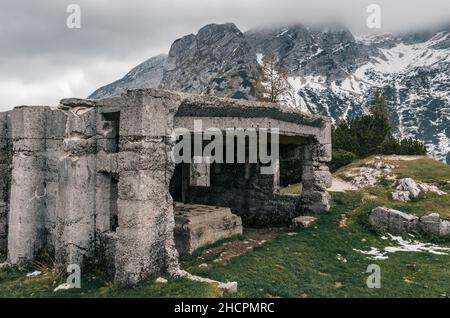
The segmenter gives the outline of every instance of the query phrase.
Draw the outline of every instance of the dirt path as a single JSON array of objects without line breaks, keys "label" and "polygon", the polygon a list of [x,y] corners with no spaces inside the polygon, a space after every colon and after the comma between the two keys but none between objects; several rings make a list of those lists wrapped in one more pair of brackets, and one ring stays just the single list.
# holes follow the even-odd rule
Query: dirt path
[{"label": "dirt path", "polygon": [[332,182],[332,186],[326,190],[330,191],[328,192],[342,192],[349,191],[358,190],[358,188],[350,183],[343,180],[339,178],[335,177],[333,177]]}]

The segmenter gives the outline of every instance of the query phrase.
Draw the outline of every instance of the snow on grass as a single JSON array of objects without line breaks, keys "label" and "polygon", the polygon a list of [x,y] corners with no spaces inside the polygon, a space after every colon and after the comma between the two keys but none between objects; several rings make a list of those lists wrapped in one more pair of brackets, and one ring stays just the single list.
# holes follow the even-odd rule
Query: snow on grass
[{"label": "snow on grass", "polygon": [[388,237],[384,236],[380,238],[387,240],[389,239],[398,245],[384,247],[383,249],[372,247],[368,250],[353,249],[353,250],[362,254],[368,255],[367,259],[376,260],[383,260],[388,259],[388,253],[405,252],[419,252],[428,253],[436,255],[448,255],[447,251],[450,252],[450,248],[442,247],[429,243],[425,243],[414,240],[403,239],[401,236],[395,236],[387,233]]},{"label": "snow on grass", "polygon": [[381,252],[380,249],[374,247],[370,247],[370,250],[366,251],[361,250],[357,249],[353,249],[353,250],[362,254],[369,255],[368,259],[377,260],[383,260],[388,259],[388,256],[385,255],[388,253],[384,252]]},{"label": "snow on grass", "polygon": [[40,271],[33,271],[35,272],[27,273],[26,277],[34,277],[39,276],[43,273]]},{"label": "snow on grass", "polygon": [[59,285],[54,289],[54,293],[55,292],[62,290],[68,290],[74,287],[68,283],[64,283]]}]

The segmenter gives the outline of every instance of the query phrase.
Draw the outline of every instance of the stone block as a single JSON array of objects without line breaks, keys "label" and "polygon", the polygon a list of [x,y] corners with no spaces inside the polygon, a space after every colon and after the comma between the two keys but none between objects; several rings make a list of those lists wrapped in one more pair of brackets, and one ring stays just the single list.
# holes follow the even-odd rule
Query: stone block
[{"label": "stone block", "polygon": [[377,207],[370,212],[369,217],[369,223],[373,226],[380,229],[388,231],[393,234],[401,234],[411,232],[416,232],[418,229],[418,217],[404,213],[400,211],[383,207]]},{"label": "stone block", "polygon": [[301,207],[304,212],[318,213],[322,213],[330,211],[330,197],[327,192],[310,190],[307,190],[302,193],[301,200]]},{"label": "stone block", "polygon": [[48,109],[47,114],[45,129],[45,135],[47,139],[63,139],[66,129],[67,114],[62,111],[58,109]]},{"label": "stone block", "polygon": [[302,176],[302,180],[303,188],[307,190],[320,191],[326,191],[327,188],[331,187],[332,183],[332,176],[330,172],[326,170],[314,170],[314,168],[309,169],[305,169]]},{"label": "stone block", "polygon": [[82,156],[88,154],[95,154],[97,151],[97,144],[95,138],[83,139],[82,137],[81,139],[77,137],[71,137],[73,138],[68,138],[64,139],[64,149],[66,149],[66,151],[71,153],[71,155],[76,156]]},{"label": "stone block", "polygon": [[[49,109],[48,107],[32,107],[22,106],[20,107],[16,107],[11,113],[11,132],[12,138],[16,140],[24,138],[34,139],[39,138],[44,138],[46,134],[46,122],[47,124],[46,116]],[[41,148],[42,151],[46,148]]]},{"label": "stone block", "polygon": [[154,200],[157,198],[163,200],[167,200],[168,191],[167,190],[169,180],[167,179],[166,171],[155,171],[142,170],[138,171],[126,171],[120,174],[119,191],[119,197],[123,200],[137,200],[141,201]]},{"label": "stone block", "polygon": [[81,139],[95,136],[96,132],[96,125],[97,113],[94,107],[83,113],[84,114],[77,115],[72,112],[68,113],[66,128],[66,135],[68,134],[73,138],[76,136]]},{"label": "stone block", "polygon": [[170,155],[171,147],[160,141],[156,142],[139,141],[132,143],[126,143],[119,153],[118,156],[118,169],[121,171],[143,170],[158,171],[164,171],[168,169],[168,164],[173,165]]},{"label": "stone block", "polygon": [[100,172],[117,173],[118,171],[118,154],[113,154],[107,153],[103,151],[101,151],[97,153],[97,171]]},{"label": "stone block", "polygon": [[198,248],[235,235],[242,234],[242,219],[236,215],[232,214],[229,208],[207,206],[205,205],[187,204],[177,203],[175,207],[175,244],[179,254],[183,255],[190,254]]},{"label": "stone block", "polygon": [[424,232],[430,235],[437,236],[441,236],[441,237],[450,235],[450,222],[446,220],[442,220],[439,215],[438,213],[432,213],[421,217],[419,222],[419,226],[422,230]]},{"label": "stone block", "polygon": [[116,232],[106,232],[98,235],[99,240],[98,245],[98,254],[99,252],[98,259],[99,263],[110,275],[114,275],[115,271],[115,261],[116,247],[118,238]]}]

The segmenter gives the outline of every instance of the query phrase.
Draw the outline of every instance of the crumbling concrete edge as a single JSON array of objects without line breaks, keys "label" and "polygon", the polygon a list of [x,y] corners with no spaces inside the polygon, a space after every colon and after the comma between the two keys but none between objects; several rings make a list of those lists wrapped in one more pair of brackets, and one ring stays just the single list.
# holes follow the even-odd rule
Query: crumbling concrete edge
[{"label": "crumbling concrete edge", "polygon": [[227,293],[232,294],[237,292],[238,284],[237,282],[222,282],[206,278],[191,274],[188,272],[184,270],[178,269],[178,270],[170,272],[171,275],[176,278],[185,278],[190,280],[193,281],[210,284],[217,285],[219,289]]}]

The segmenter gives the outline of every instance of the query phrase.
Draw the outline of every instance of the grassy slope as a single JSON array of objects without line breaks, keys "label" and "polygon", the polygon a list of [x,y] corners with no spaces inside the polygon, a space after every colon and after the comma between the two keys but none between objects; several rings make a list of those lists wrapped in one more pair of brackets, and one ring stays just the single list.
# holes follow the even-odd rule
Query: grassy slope
[{"label": "grassy slope", "polygon": [[[223,281],[237,281],[239,285],[237,297],[437,297],[450,296],[450,256],[424,253],[409,253],[401,252],[389,255],[389,260],[367,260],[365,255],[355,252],[353,248],[368,250],[371,246],[381,248],[387,246],[391,242],[380,239],[380,234],[373,231],[366,223],[366,215],[373,207],[381,205],[393,206],[407,212],[420,214],[425,210],[438,210],[442,214],[450,215],[448,197],[429,196],[412,203],[395,203],[388,198],[389,189],[380,186],[360,192],[333,193],[334,204],[331,213],[320,217],[313,227],[305,229],[283,229],[277,238],[264,244],[224,265],[214,263],[212,259],[203,260],[193,257],[185,259],[183,267],[192,273]],[[174,279],[164,275],[170,281],[166,284],[158,284],[151,279],[134,288],[120,290],[110,283],[111,279],[103,274],[93,273],[83,275],[82,289],[54,293],[53,289],[63,280],[55,274],[49,273],[42,277],[26,278],[24,273],[9,270],[0,272],[0,297],[219,297],[223,295],[216,287],[180,279]],[[450,179],[450,168],[433,162],[431,167],[425,158],[414,162],[401,162],[396,173],[412,177],[419,181],[432,181],[440,183]],[[367,266],[374,263],[380,265],[382,277],[382,289],[368,289],[365,282],[369,274],[365,273]],[[348,218],[347,227],[338,227],[343,214]],[[214,265],[209,269],[202,269],[197,266],[204,261]],[[439,244],[450,248],[450,243],[446,241]],[[338,254],[345,258],[347,262],[338,259]]]},{"label": "grassy slope", "polygon": [[[423,156],[420,159],[407,161],[405,160],[387,160],[383,159],[383,161],[396,166],[393,172],[400,178],[410,177],[417,181],[440,184],[444,184],[448,181],[450,181],[450,166],[442,162]],[[340,169],[335,174],[341,177],[343,172],[351,168],[364,166],[376,156],[372,156],[365,159],[359,160],[352,163],[351,164]]]},{"label": "grassy slope", "polygon": [[[395,191],[395,186],[389,183],[364,189],[364,192],[377,197],[375,201],[379,204],[397,209],[407,213],[411,213],[419,216],[433,212],[439,213],[442,217],[450,219],[450,195],[441,196],[431,193],[422,195],[419,199],[406,203],[391,200],[391,192]],[[409,177],[418,182],[428,183],[437,185],[441,189],[450,192],[450,166],[438,161],[425,157],[423,157],[417,160],[407,161],[402,161],[382,160],[395,166],[393,173],[399,178],[404,178]],[[337,176],[345,179],[345,172],[352,168],[359,167],[366,165],[366,163],[374,158],[372,157],[366,159],[360,160],[340,169],[336,173]]]}]

